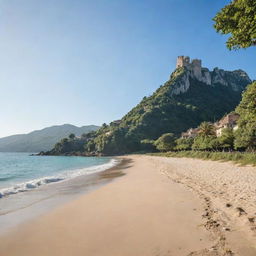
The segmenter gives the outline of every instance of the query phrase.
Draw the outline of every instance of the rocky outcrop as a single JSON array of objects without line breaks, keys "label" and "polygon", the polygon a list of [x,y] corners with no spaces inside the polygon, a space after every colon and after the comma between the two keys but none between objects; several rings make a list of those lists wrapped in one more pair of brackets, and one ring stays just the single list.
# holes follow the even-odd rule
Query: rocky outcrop
[{"label": "rocky outcrop", "polygon": [[225,71],[222,69],[214,68],[214,69],[211,73],[212,81],[212,85],[220,84],[225,86],[229,86],[235,91],[240,91],[244,90],[245,87],[252,82],[251,80],[245,71],[241,70],[229,71]]},{"label": "rocky outcrop", "polygon": [[215,86],[219,85],[223,86],[228,87],[235,91],[243,91],[247,85],[251,83],[251,80],[245,71],[241,70],[230,71],[226,71],[222,69],[216,68],[212,71],[206,68],[202,68],[198,65],[194,65],[193,62],[191,64],[181,67],[175,70],[171,76],[171,79],[175,77],[176,78],[174,83],[171,83],[172,88],[171,93],[173,95],[178,95],[187,91],[190,87],[192,79],[203,83],[207,86]]},{"label": "rocky outcrop", "polygon": [[182,93],[184,93],[189,89],[190,85],[190,76],[191,76],[190,72],[184,72],[184,73],[180,75],[179,79],[178,79],[173,83],[172,88],[171,95],[178,95]]}]

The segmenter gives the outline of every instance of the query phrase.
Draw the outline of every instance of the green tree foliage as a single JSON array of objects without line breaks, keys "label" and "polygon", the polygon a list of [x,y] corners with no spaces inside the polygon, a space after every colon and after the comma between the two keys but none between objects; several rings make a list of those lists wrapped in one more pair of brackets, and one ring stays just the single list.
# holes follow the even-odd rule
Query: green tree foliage
[{"label": "green tree foliage", "polygon": [[71,140],[75,139],[75,135],[76,134],[72,133],[69,135],[69,139],[71,139]]},{"label": "green tree foliage", "polygon": [[229,128],[225,128],[223,129],[220,137],[216,137],[215,129],[213,124],[206,122],[204,122],[199,126],[200,130],[200,134],[194,140],[192,147],[195,150],[224,150],[233,149],[234,145],[234,138],[233,129]]},{"label": "green tree foliage", "polygon": [[226,128],[221,131],[221,136],[218,138],[219,142],[220,145],[218,146],[223,149],[233,149],[234,145],[234,138],[233,129],[229,128]]},{"label": "green tree foliage", "polygon": [[176,145],[175,149],[180,150],[188,150],[192,149],[193,141],[194,143],[194,138],[180,138],[176,140]]},{"label": "green tree foliage", "polygon": [[158,150],[164,152],[172,150],[176,145],[175,141],[175,137],[173,133],[168,133],[164,134],[155,141],[155,145],[157,149]]},{"label": "green tree foliage", "polygon": [[242,149],[255,150],[256,148],[256,82],[253,83],[247,87],[247,89],[243,94],[242,99],[240,103],[236,109],[236,111],[240,116],[240,118],[238,122],[238,129],[235,133],[235,148],[238,149]]},{"label": "green tree foliage", "polygon": [[56,155],[61,154],[68,154],[72,152],[83,152],[84,150],[84,145],[82,140],[75,140],[73,136],[69,137],[70,138],[63,138],[60,142],[56,143],[54,147],[50,152],[50,154]]},{"label": "green tree foliage", "polygon": [[234,49],[245,48],[256,45],[256,0],[233,0],[230,4],[226,5],[214,18],[215,23],[214,26],[217,31],[222,34],[229,34],[230,36],[226,43],[229,50]]},{"label": "green tree foliage", "polygon": [[84,133],[81,135],[81,139],[86,141],[91,139],[95,137],[96,137],[97,132],[95,131],[90,131],[92,132]]},{"label": "green tree foliage", "polygon": [[144,151],[148,152],[152,152],[156,151],[155,141],[154,140],[144,139],[146,140],[142,140],[141,143],[141,150]]},{"label": "green tree foliage", "polygon": [[222,152],[210,151],[212,152],[206,151],[175,151],[177,152],[158,153],[154,153],[154,155],[162,156],[167,157],[173,157],[178,158],[176,157],[184,158],[182,157],[197,158],[206,160],[221,161],[232,161],[235,163],[239,163],[243,165],[247,165],[249,164],[255,166],[256,166],[256,156],[255,152]]},{"label": "green tree foliage", "polygon": [[88,141],[88,142],[84,144],[84,150],[87,152],[95,152],[96,150],[96,146],[93,140],[92,140]]},{"label": "green tree foliage", "polygon": [[216,136],[197,136],[194,140],[194,142],[192,146],[192,149],[197,150],[209,150],[218,149],[220,145],[218,139],[217,140]]},{"label": "green tree foliage", "polygon": [[199,127],[200,131],[199,129],[199,134],[204,137],[207,136],[211,136],[215,135],[215,129],[213,124],[208,122],[202,122]]},{"label": "green tree foliage", "polygon": [[208,122],[202,122],[199,127],[199,135],[196,137],[195,138],[192,147],[192,149],[199,150],[207,150],[218,149],[220,145],[218,138],[216,136],[215,128],[213,124]]},{"label": "green tree foliage", "polygon": [[107,128],[107,124],[105,123],[103,123],[102,126],[103,129]]},{"label": "green tree foliage", "polygon": [[[119,128],[115,129],[111,130],[113,131],[106,132],[98,135],[94,140],[96,152],[99,152],[107,155],[114,154],[121,154],[125,153],[128,143],[126,137],[126,129],[122,128]],[[129,142],[132,143],[132,140]]]}]

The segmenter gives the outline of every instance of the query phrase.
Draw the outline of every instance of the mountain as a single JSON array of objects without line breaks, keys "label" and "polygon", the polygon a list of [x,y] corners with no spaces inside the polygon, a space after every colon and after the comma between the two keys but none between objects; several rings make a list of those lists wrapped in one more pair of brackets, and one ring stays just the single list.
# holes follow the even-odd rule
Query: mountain
[{"label": "mountain", "polygon": [[63,138],[68,136],[69,134],[73,133],[77,136],[81,136],[81,134],[86,133],[97,130],[100,127],[93,125],[78,127],[69,124],[60,125],[56,126],[48,127],[41,130],[37,130],[27,134],[22,134],[14,135],[2,138],[0,138],[0,152],[37,152],[50,150],[59,140]]},{"label": "mountain", "polygon": [[[202,121],[215,121],[221,118],[225,114],[233,110],[239,103],[241,99],[241,94],[251,81],[247,74],[243,70],[227,71],[216,68],[212,71],[201,66],[201,60],[194,60],[190,61],[189,57],[180,56],[177,60],[177,65],[175,70],[171,75],[169,80],[154,92],[152,96],[148,97],[144,97],[142,101],[120,120],[111,123],[103,126],[97,131],[90,134],[86,141],[86,147],[87,153],[118,154],[134,152],[147,149],[145,147],[146,143],[142,143],[143,140],[155,140],[165,133],[173,133],[178,136],[184,131],[191,127],[197,127]],[[50,154],[64,153],[59,144],[57,149],[53,149]]]}]

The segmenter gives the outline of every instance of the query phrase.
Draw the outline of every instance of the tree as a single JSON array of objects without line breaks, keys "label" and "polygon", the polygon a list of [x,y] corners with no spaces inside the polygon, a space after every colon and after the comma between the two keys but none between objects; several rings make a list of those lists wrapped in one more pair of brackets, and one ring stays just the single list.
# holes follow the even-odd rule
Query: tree
[{"label": "tree", "polygon": [[154,152],[156,149],[155,145],[154,140],[145,139],[141,141],[141,149],[149,152]]},{"label": "tree", "polygon": [[62,144],[59,142],[55,144],[54,149],[56,152],[60,152],[62,147]]},{"label": "tree", "polygon": [[70,151],[70,143],[68,139],[67,138],[63,138],[61,141],[55,144],[54,151],[58,154],[62,154],[67,152]]},{"label": "tree", "polygon": [[219,139],[217,137],[213,136],[208,138],[211,138],[211,140],[209,144],[209,149],[213,150],[217,150],[220,149],[221,145]]},{"label": "tree", "polygon": [[84,150],[87,152],[94,152],[95,150],[95,144],[93,140],[92,140],[88,141],[88,142],[84,144]]},{"label": "tree", "polygon": [[69,136],[69,139],[73,140],[75,138],[75,134],[73,133],[72,132]]},{"label": "tree", "polygon": [[173,149],[174,149],[175,145],[176,145],[175,140],[174,134],[172,133],[167,133],[165,134],[164,134],[155,141],[155,145],[157,149],[157,150],[162,151],[169,151]]},{"label": "tree", "polygon": [[197,136],[194,140],[194,142],[192,146],[192,149],[199,150],[207,150],[218,149],[219,147],[219,142],[216,136]]},{"label": "tree", "polygon": [[238,121],[238,128],[236,132],[235,133],[235,148],[238,149],[242,149],[255,150],[256,148],[256,81],[248,86],[246,91],[243,93],[241,102],[240,103],[236,109],[236,111],[240,116],[240,117]]},{"label": "tree", "polygon": [[84,133],[82,134],[81,137],[84,141],[85,140],[91,139],[95,137],[96,137],[96,131],[90,131],[92,132]]},{"label": "tree", "polygon": [[256,45],[256,0],[234,0],[229,4],[224,7],[213,19],[215,22],[214,27],[219,33],[224,34],[231,34],[226,43],[227,48],[231,50],[234,49],[245,48]]},{"label": "tree", "polygon": [[103,123],[102,126],[103,129],[107,128],[107,124],[105,123]]},{"label": "tree", "polygon": [[215,135],[215,130],[214,125],[208,122],[202,122],[200,126],[199,127],[199,134],[202,136],[211,136]]},{"label": "tree", "polygon": [[221,135],[218,139],[220,144],[220,146],[221,148],[232,149],[234,145],[234,138],[233,129],[229,128],[226,128],[222,130]]},{"label": "tree", "polygon": [[67,138],[63,138],[60,142],[62,144],[67,144],[68,143],[68,139]]},{"label": "tree", "polygon": [[176,145],[175,149],[180,150],[190,150],[192,147],[194,140],[194,138],[180,138],[176,140]]}]

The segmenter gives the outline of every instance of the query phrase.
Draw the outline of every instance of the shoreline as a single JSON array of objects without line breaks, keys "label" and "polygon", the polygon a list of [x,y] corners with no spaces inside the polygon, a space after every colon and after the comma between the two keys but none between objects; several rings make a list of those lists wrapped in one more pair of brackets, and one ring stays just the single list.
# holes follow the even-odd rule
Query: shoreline
[{"label": "shoreline", "polygon": [[80,176],[88,175],[100,172],[108,169],[118,164],[117,158],[111,157],[113,158],[107,157],[100,157],[103,158],[107,158],[109,162],[87,166],[68,169],[62,171],[58,173],[43,174],[38,177],[31,177],[22,181],[11,183],[7,186],[3,187],[1,183],[0,192],[0,199],[15,195],[15,194],[27,192],[32,191],[46,185],[55,184],[61,182],[65,182],[71,180]]},{"label": "shoreline", "polygon": [[49,183],[31,190],[26,191],[0,198],[0,227],[1,225],[0,235],[10,231],[9,230],[15,229],[20,224],[26,223],[47,213],[62,205],[67,203],[100,187],[105,185],[123,174],[119,170],[124,164],[123,158],[119,158],[119,161],[115,165],[104,170],[93,173],[85,174],[75,177],[57,182]]},{"label": "shoreline", "polygon": [[[161,255],[165,256],[170,255],[181,256],[185,255],[198,256],[216,256],[229,255],[256,256],[255,237],[251,236],[254,231],[253,223],[246,223],[246,219],[253,220],[251,214],[256,208],[250,204],[251,196],[248,192],[247,202],[240,206],[240,214],[237,210],[238,204],[232,191],[245,185],[243,180],[238,183],[234,181],[229,185],[223,186],[223,183],[234,179],[234,174],[238,175],[243,174],[252,176],[252,186],[256,180],[255,168],[247,167],[236,167],[229,163],[206,162],[202,160],[170,158],[146,156],[129,156],[124,157],[123,165],[101,173],[101,179],[120,177],[111,182],[58,207],[51,211],[27,223],[21,225],[7,234],[0,236],[0,254],[5,256],[32,255],[35,251],[38,256],[70,255],[107,256]],[[222,199],[226,194],[233,204],[228,207]],[[225,194],[217,194],[218,186],[223,187]],[[247,230],[251,227],[251,233]],[[211,182],[214,186],[210,187]]]}]

